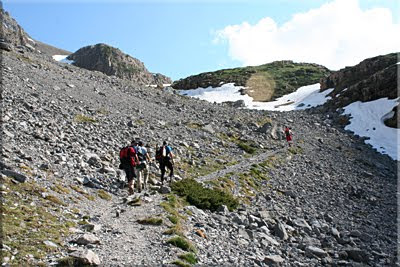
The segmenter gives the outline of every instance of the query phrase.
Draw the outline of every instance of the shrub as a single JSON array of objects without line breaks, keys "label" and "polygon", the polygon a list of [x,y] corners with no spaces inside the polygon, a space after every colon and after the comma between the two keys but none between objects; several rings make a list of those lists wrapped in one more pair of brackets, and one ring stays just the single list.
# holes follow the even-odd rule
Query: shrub
[{"label": "shrub", "polygon": [[181,236],[175,236],[167,241],[168,244],[171,244],[182,249],[186,251],[196,252],[196,250],[192,243],[191,244],[188,240]]},{"label": "shrub", "polygon": [[80,114],[79,114],[75,116],[74,120],[79,123],[95,123],[98,122],[94,119],[84,115]]},{"label": "shrub", "polygon": [[109,200],[108,201],[112,199],[111,195],[105,191],[101,189],[98,191],[98,196],[103,199],[105,200]]},{"label": "shrub", "polygon": [[248,144],[244,142],[238,142],[238,147],[245,151],[246,152],[250,154],[254,154],[256,152],[256,148],[255,148]]},{"label": "shrub", "polygon": [[187,254],[182,254],[178,256],[180,259],[184,260],[189,263],[193,265],[197,263],[197,259],[195,255],[196,254],[190,253],[185,253]]},{"label": "shrub", "polygon": [[154,225],[161,225],[163,221],[161,220],[163,219],[159,218],[149,217],[150,218],[140,219],[142,220],[137,220],[137,222],[141,224]]},{"label": "shrub", "polygon": [[185,179],[172,184],[172,190],[181,196],[186,198],[189,203],[201,209],[208,209],[212,211],[216,211],[221,205],[226,205],[230,211],[236,209],[239,203],[237,199],[230,193],[217,189],[212,189],[203,187],[202,185],[193,179]]}]

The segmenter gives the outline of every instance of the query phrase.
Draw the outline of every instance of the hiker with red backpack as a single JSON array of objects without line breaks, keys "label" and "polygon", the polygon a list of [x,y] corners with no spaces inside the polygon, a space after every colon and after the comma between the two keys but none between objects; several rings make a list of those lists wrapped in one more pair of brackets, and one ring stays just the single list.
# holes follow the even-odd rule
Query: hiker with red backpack
[{"label": "hiker with red backpack", "polygon": [[170,171],[169,178],[170,176],[170,182],[172,182],[172,178],[174,174],[173,175],[174,156],[172,152],[172,148],[170,147],[166,141],[164,141],[162,146],[158,149],[156,151],[156,160],[159,162],[159,166],[161,171],[161,181],[162,185],[164,182],[164,178],[166,170],[167,167]]},{"label": "hiker with red backpack", "polygon": [[120,169],[124,169],[128,182],[129,193],[130,195],[134,193],[134,180],[137,176],[135,171],[135,167],[136,167],[139,161],[135,150],[133,146],[134,146],[135,141],[132,141],[131,145],[129,146],[123,147],[120,151]]},{"label": "hiker with red backpack", "polygon": [[288,143],[288,144],[290,148],[293,142],[293,135],[291,129],[288,127],[286,125],[284,131],[286,139]]}]

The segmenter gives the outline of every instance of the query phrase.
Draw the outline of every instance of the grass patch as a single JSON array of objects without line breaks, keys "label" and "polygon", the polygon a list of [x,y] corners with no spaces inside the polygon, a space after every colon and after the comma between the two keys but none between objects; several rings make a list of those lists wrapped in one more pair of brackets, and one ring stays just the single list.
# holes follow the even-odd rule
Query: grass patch
[{"label": "grass patch", "polygon": [[166,201],[162,202],[160,205],[169,213],[168,218],[173,224],[170,228],[165,231],[164,234],[169,235],[173,235],[173,234],[181,236],[184,236],[183,232],[183,228],[181,222],[181,220],[185,219],[185,217],[179,214],[178,209],[182,207],[183,206],[182,202],[183,201],[176,196],[177,195],[171,194],[167,196]]},{"label": "grass patch", "polygon": [[110,194],[105,191],[101,189],[97,191],[98,195],[100,198],[108,201],[112,199],[112,196]]},{"label": "grass patch", "polygon": [[302,154],[303,152],[303,148],[302,148],[299,146],[291,146],[291,148],[290,146],[288,150],[291,154],[295,155],[298,154]]},{"label": "grass patch", "polygon": [[253,145],[253,144],[247,141],[238,141],[237,146],[238,144],[238,147],[245,151],[247,153],[251,154],[255,154],[257,150]]},{"label": "grass patch", "polygon": [[86,267],[93,266],[86,263],[82,260],[77,258],[72,257],[68,256],[70,257],[66,257],[59,259],[56,266],[59,267],[68,267],[79,266]]},{"label": "grass patch", "polygon": [[179,260],[176,260],[171,263],[177,265],[175,266],[184,267],[191,267],[191,265],[183,262]]},{"label": "grass patch", "polygon": [[179,219],[177,216],[174,215],[171,215],[167,216],[167,217],[171,223],[176,224],[178,223]]},{"label": "grass patch", "polygon": [[[37,197],[44,189],[37,184],[30,181],[23,183],[14,184],[9,178],[3,178],[0,182],[9,188],[8,193],[2,195],[2,201],[3,205],[0,206],[2,227],[1,238],[3,244],[11,248],[11,251],[19,251],[13,256],[10,251],[2,250],[2,258],[6,257],[10,258],[9,266],[38,266],[40,261],[47,256],[58,253],[59,248],[50,247],[45,245],[43,241],[49,240],[61,247],[63,239],[68,233],[69,226],[73,223],[67,215],[62,215],[61,210],[63,210],[58,203],[51,198],[46,200],[41,197]],[[53,203],[50,207],[48,201]],[[32,259],[27,255],[33,255]]]},{"label": "grass patch", "polygon": [[218,189],[212,189],[203,187],[202,185],[193,179],[183,179],[183,180],[173,183],[171,187],[173,191],[177,193],[179,196],[184,197],[190,204],[195,206],[201,209],[208,209],[212,211],[216,211],[221,205],[226,205],[231,211],[237,208],[239,203],[237,199],[231,194]]},{"label": "grass patch", "polygon": [[44,198],[49,201],[58,205],[65,206],[66,206],[66,204],[58,198],[57,197],[52,195],[49,195]]},{"label": "grass patch", "polygon": [[95,123],[98,121],[92,118],[82,114],[79,114],[75,116],[74,121],[80,123]]},{"label": "grass patch", "polygon": [[197,263],[197,259],[195,254],[191,253],[185,253],[187,254],[182,254],[178,256],[181,259],[193,265]]},{"label": "grass patch", "polygon": [[147,218],[138,220],[136,221],[141,224],[152,225],[161,225],[163,222],[164,221],[160,218],[151,217]]},{"label": "grass patch", "polygon": [[196,250],[192,243],[185,238],[181,236],[175,236],[167,241],[168,244],[172,244],[172,245],[180,248],[186,251],[188,251],[196,253]]},{"label": "grass patch", "polygon": [[57,184],[53,186],[52,185],[51,189],[56,192],[60,194],[70,194],[70,190],[67,188],[59,184]]},{"label": "grass patch", "polygon": [[191,265],[186,263],[179,260],[176,260],[171,263],[177,265],[175,266],[184,267],[191,267]]}]

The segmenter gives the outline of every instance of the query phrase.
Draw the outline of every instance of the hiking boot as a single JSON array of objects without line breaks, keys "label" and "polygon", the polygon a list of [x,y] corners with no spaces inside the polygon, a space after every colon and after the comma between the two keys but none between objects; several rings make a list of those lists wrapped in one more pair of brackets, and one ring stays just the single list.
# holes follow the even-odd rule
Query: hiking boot
[{"label": "hiking boot", "polygon": [[128,193],[130,194],[128,195],[133,195],[134,193],[134,192],[133,188],[129,188]]}]

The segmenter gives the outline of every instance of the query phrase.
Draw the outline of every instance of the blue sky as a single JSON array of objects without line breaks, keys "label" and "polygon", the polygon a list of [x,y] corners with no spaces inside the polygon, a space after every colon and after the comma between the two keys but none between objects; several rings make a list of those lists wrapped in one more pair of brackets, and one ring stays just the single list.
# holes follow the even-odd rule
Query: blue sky
[{"label": "blue sky", "polygon": [[[378,26],[392,29],[386,34],[389,36],[399,29],[399,5],[397,0],[378,1],[372,0],[350,0],[349,15],[358,14],[360,18],[354,27],[353,31],[366,32],[355,37],[352,33],[344,34],[341,29],[333,30],[338,37],[333,36],[325,29],[331,29],[337,19],[342,21],[341,14],[343,9],[347,9],[346,2],[342,0],[329,1],[317,0],[278,0],[274,1],[260,0],[239,0],[191,1],[187,0],[111,1],[62,1],[8,0],[3,2],[4,7],[34,39],[74,52],[81,47],[98,43],[109,44],[142,61],[150,71],[165,74],[174,80],[202,72],[247,65],[257,65],[280,59],[292,59],[296,61],[305,61],[333,66],[338,68],[364,58],[369,55],[374,56],[388,51],[395,52],[393,47],[387,47],[368,38],[371,26],[364,21],[384,21]],[[319,46],[333,46],[320,51],[308,44],[316,43],[318,36],[323,40],[327,34],[333,39]],[[367,48],[349,63],[344,60],[354,56],[352,50],[358,45],[367,43]],[[325,21],[324,10],[333,10],[336,15]],[[295,19],[295,14],[303,14],[305,19]],[[392,19],[387,21],[388,13],[391,13]],[[323,8],[328,2],[333,4]],[[376,28],[377,34],[383,34]],[[336,39],[341,41],[333,45]],[[399,44],[396,39],[393,45]],[[311,30],[316,35],[310,35]]]}]

